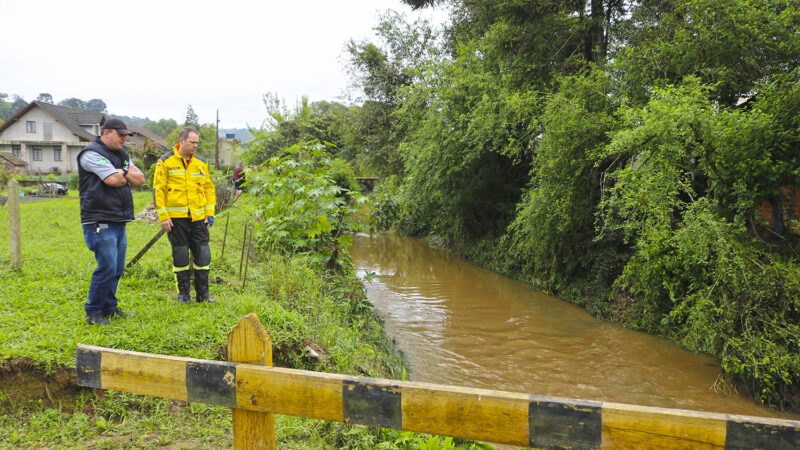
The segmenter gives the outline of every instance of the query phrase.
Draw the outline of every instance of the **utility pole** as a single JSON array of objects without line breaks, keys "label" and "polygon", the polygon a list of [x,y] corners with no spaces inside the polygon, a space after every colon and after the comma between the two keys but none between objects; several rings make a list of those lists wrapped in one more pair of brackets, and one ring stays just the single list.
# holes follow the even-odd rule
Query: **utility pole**
[{"label": "utility pole", "polygon": [[215,140],[215,168],[219,169],[219,112],[217,108],[216,113],[216,117]]}]

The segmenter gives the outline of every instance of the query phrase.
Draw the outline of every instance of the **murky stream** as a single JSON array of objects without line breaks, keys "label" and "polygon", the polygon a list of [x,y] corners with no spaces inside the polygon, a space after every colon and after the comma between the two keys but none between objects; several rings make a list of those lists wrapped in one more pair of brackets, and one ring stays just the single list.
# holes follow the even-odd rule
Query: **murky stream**
[{"label": "murky stream", "polygon": [[581,309],[535,290],[529,286],[475,266],[450,253],[432,248],[420,240],[387,235],[356,237],[351,253],[360,274],[375,273],[373,281],[366,283],[369,298],[386,321],[386,329],[409,359],[411,380],[530,393],[543,395],[673,408],[798,419],[797,415],[773,412],[758,406],[746,396],[733,392],[719,381],[720,363],[715,358],[683,350],[667,340],[597,320]]}]

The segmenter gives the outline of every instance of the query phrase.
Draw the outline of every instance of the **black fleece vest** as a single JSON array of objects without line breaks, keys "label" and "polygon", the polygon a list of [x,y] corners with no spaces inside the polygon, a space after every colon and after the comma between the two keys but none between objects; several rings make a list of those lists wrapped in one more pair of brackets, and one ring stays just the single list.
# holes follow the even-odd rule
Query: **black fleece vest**
[{"label": "black fleece vest", "polygon": [[123,168],[129,159],[128,155],[123,151],[113,151],[107,148],[97,136],[94,142],[87,145],[78,155],[78,163],[81,221],[82,224],[91,223],[125,222],[134,220],[133,201],[130,185],[119,187],[114,187],[106,185],[101,178],[95,174],[84,169],[80,164],[80,158],[87,151],[93,151],[107,158],[115,168]]}]

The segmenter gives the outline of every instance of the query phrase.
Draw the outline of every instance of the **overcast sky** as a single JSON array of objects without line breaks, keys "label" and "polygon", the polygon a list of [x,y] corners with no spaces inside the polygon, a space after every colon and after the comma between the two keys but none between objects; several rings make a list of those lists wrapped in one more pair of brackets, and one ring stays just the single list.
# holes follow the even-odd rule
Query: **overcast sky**
[{"label": "overcast sky", "polygon": [[313,100],[340,100],[347,84],[344,68],[344,45],[350,39],[371,39],[380,13],[388,9],[404,12],[409,19],[427,17],[440,24],[447,14],[442,10],[413,12],[399,0],[329,0],[261,1],[227,0],[223,1],[141,0],[135,2],[40,0],[0,0],[0,92],[20,95],[27,101],[33,100],[41,93],[50,93],[56,103],[71,96],[86,100],[99,98],[106,102],[109,113],[158,119],[171,117],[182,124],[189,103],[198,115],[201,123],[213,123],[218,108],[221,128],[259,127],[265,116],[262,94],[273,91],[291,107],[302,94]]}]

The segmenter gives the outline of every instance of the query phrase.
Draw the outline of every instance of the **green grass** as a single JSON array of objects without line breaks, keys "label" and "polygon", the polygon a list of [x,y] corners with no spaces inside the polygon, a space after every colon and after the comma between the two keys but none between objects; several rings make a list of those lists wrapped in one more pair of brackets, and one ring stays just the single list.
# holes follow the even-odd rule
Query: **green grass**
[{"label": "green grass", "polygon": [[[243,231],[250,210],[246,200],[219,216],[211,234],[212,258],[212,293],[219,303],[183,305],[177,302],[168,241],[164,236],[122,279],[118,291],[121,308],[138,316],[113,320],[108,327],[87,326],[83,308],[94,263],[93,254],[85,247],[80,226],[78,199],[68,198],[22,204],[22,245],[24,264],[21,270],[10,269],[7,206],[0,209],[0,358],[8,362],[23,360],[44,374],[74,368],[77,343],[146,352],[207,359],[220,359],[229,331],[244,315],[255,311],[273,339],[276,363],[305,369],[381,377],[399,378],[403,363],[390,344],[364,296],[363,288],[352,274],[326,277],[309,268],[302,258],[289,259],[263,253],[248,267],[248,279],[244,288],[239,273]],[[226,448],[230,446],[230,412],[226,409],[111,392],[102,395],[88,391],[57,407],[45,401],[21,404],[6,396],[0,397],[0,448]],[[419,448],[393,444],[408,439],[404,433],[280,416],[276,421],[280,448],[373,448],[379,438],[381,448]],[[128,260],[158,232],[157,225],[138,222],[128,224]],[[309,340],[324,348],[330,360],[315,360],[304,348]],[[141,211],[152,195],[145,191],[135,195],[136,211]],[[226,220],[229,220],[225,254],[220,256]]]}]

